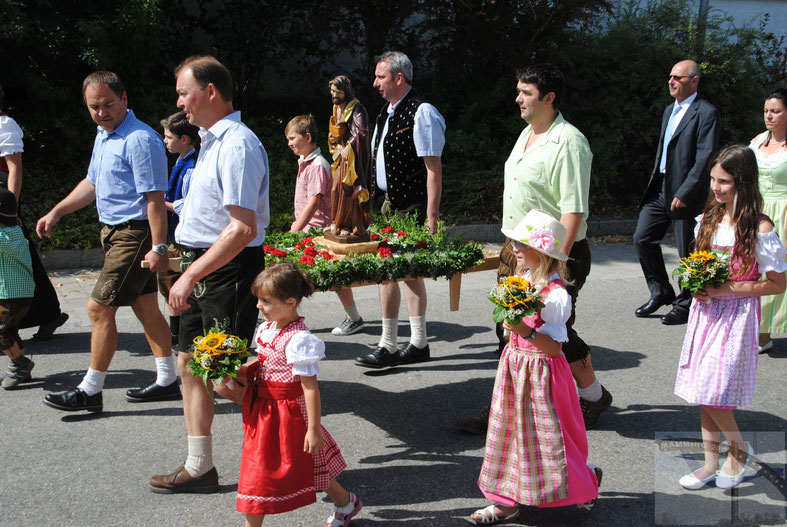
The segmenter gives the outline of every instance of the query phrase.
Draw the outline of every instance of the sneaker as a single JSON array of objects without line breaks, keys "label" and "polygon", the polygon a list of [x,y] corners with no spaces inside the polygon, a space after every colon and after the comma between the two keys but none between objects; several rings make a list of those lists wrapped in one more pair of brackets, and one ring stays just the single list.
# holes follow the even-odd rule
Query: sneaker
[{"label": "sneaker", "polygon": [[346,336],[354,334],[364,329],[365,325],[363,318],[360,318],[356,321],[352,321],[347,315],[345,320],[338,326],[332,330],[332,334],[338,336]]},{"label": "sneaker", "polygon": [[601,414],[609,408],[613,399],[611,394],[602,386],[602,396],[597,402],[590,402],[580,397],[580,404],[586,429],[587,430],[594,428]]},{"label": "sneaker", "polygon": [[485,435],[487,431],[490,411],[490,407],[486,406],[475,416],[461,418],[456,421],[457,425],[461,431],[472,434],[479,435]]},{"label": "sneaker", "polygon": [[25,356],[23,356],[19,359],[20,363],[16,363],[11,361],[7,370],[6,374],[1,383],[4,389],[12,389],[16,387],[21,383],[32,380],[31,371],[34,366],[34,362]]}]

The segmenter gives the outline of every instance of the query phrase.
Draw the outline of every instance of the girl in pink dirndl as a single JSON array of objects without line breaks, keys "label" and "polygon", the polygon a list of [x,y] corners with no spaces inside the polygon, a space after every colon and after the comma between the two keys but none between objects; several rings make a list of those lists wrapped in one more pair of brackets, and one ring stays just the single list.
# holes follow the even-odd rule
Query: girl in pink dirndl
[{"label": "girl in pink dirndl", "polygon": [[[752,453],[751,445],[743,441],[733,414],[738,406],[751,406],[757,367],[761,296],[779,294],[785,290],[785,250],[769,218],[761,213],[763,201],[758,184],[758,169],[754,152],[742,145],[735,145],[722,150],[712,163],[710,193],[703,215],[698,217],[695,231],[697,251],[713,251],[728,260],[730,279],[717,288],[707,286],[696,293],[690,309],[687,331],[682,348],[674,393],[688,402],[700,405],[701,428],[705,458],[703,467],[679,479],[680,485],[689,490],[699,489],[714,480],[718,488],[731,488],[743,482],[745,468]],[[719,471],[719,445],[721,432],[727,438],[730,454]]]},{"label": "girl in pink dirndl", "polygon": [[265,515],[286,512],[316,502],[316,490],[324,490],[334,502],[335,510],[325,523],[325,527],[346,527],[363,506],[361,500],[337,483],[336,476],[346,468],[346,464],[334,440],[320,424],[320,396],[317,384],[318,361],[324,357],[325,344],[308,331],[297,311],[298,303],[313,292],[313,285],[309,277],[291,263],[280,263],[267,268],[255,279],[252,288],[265,321],[258,329],[256,335],[258,358],[244,365],[238,377],[247,379],[247,383],[235,382],[231,389],[222,384],[220,394],[242,404],[244,437],[237,497],[237,510],[246,514],[246,526],[260,526]]},{"label": "girl in pink dirndl", "polygon": [[571,301],[564,284],[564,263],[567,258],[560,245],[566,238],[566,228],[548,213],[532,209],[513,230],[503,229],[503,233],[511,239],[518,266],[517,274],[539,287],[544,308],[514,326],[505,321],[503,326],[512,333],[500,359],[492,398],[484,459],[478,482],[481,492],[494,503],[470,515],[475,524],[486,525],[514,521],[519,518],[519,504],[543,507],[575,505],[581,513],[590,512],[595,505],[602,473],[600,469],[587,464],[588,448],[586,432],[572,375],[560,345],[568,340],[566,326],[571,310]]}]

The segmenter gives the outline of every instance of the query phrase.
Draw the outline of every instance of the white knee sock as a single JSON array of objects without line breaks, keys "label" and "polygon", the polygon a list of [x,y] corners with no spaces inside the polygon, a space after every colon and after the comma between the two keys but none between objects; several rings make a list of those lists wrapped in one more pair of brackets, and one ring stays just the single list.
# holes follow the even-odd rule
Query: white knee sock
[{"label": "white knee sock", "polygon": [[383,317],[382,322],[382,332],[378,347],[385,348],[391,353],[394,353],[399,349],[396,342],[398,325],[398,318],[384,319]]},{"label": "white knee sock", "polygon": [[188,456],[185,464],[185,468],[192,477],[198,477],[206,473],[213,467],[212,450],[212,435],[205,436],[188,436]]},{"label": "white knee sock", "polygon": [[345,311],[348,317],[353,321],[357,321],[361,318],[358,312],[357,307],[355,302],[354,302],[349,306],[344,308]]},{"label": "white knee sock", "polygon": [[157,357],[155,359],[157,373],[156,384],[163,387],[169,386],[177,380],[177,371],[173,354],[168,357],[161,358]]},{"label": "white knee sock", "polygon": [[578,393],[580,398],[584,399],[590,402],[596,402],[600,400],[602,396],[602,388],[600,382],[596,378],[593,383],[589,386],[585,388],[578,388]]},{"label": "white knee sock", "polygon": [[427,345],[427,341],[425,315],[423,316],[413,317],[409,317],[410,327],[411,331],[410,344],[416,347],[423,348]]},{"label": "white knee sock", "polygon": [[77,386],[89,396],[91,396],[102,391],[107,371],[100,371],[89,368],[81,383]]}]

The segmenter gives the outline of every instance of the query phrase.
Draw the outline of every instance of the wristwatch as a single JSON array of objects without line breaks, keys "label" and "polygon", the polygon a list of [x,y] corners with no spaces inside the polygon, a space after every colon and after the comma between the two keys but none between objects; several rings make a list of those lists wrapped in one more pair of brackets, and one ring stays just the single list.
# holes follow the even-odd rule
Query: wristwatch
[{"label": "wristwatch", "polygon": [[152,247],[152,250],[156,253],[160,255],[166,255],[168,252],[168,245],[166,244],[157,244]]},{"label": "wristwatch", "polygon": [[524,340],[529,341],[534,340],[532,339],[536,336],[537,332],[535,328],[532,328],[532,331],[530,335],[526,337],[523,337]]}]

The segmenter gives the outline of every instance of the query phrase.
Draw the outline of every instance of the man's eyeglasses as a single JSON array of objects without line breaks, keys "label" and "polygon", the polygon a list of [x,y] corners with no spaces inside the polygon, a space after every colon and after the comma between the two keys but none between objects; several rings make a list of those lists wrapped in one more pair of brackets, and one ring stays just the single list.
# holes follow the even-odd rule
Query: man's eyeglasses
[{"label": "man's eyeglasses", "polygon": [[694,75],[682,75],[684,76],[678,75],[669,75],[668,77],[668,81],[670,80],[674,80],[679,81],[684,78],[692,78],[696,76]]}]

